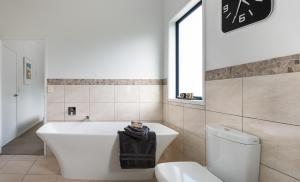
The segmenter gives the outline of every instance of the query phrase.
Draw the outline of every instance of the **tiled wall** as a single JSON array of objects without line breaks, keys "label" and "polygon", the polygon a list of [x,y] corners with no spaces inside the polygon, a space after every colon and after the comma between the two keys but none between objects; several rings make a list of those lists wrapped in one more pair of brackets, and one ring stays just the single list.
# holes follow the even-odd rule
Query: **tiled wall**
[{"label": "tiled wall", "polygon": [[[153,85],[155,84],[143,85],[132,84],[128,85],[112,84],[107,85],[102,83],[98,85],[74,85],[65,81],[63,85],[58,85],[48,84],[48,100],[47,117],[48,121],[77,121],[84,120],[86,116],[90,116],[90,120],[95,121],[125,121],[136,120],[156,122],[162,121],[162,85]],[[77,107],[77,116],[69,116],[67,112],[68,107]],[[53,81],[49,81],[51,84]]]},{"label": "tiled wall", "polygon": [[[249,133],[253,134],[261,138],[262,147],[260,177],[261,182],[300,182],[300,78],[300,72],[290,73],[297,70],[299,56],[289,56],[285,58],[280,58],[280,64],[266,64],[258,63],[267,66],[263,67],[252,66],[261,70],[256,70],[246,69],[245,65],[241,65],[244,69],[239,68],[236,65],[235,69],[230,68],[226,68],[227,71],[221,70],[213,71],[208,73],[209,77],[206,82],[206,103],[205,110],[199,109],[193,109],[182,106],[175,106],[171,103],[164,102],[164,119],[165,123],[180,131],[181,135],[172,145],[169,149],[169,161],[190,159],[204,164],[204,160],[205,146],[203,141],[206,136],[199,133],[205,133],[204,124],[217,123]],[[194,132],[188,131],[188,126],[193,126]],[[241,70],[237,77],[237,72],[231,70]],[[184,150],[185,146],[190,152]],[[267,65],[273,65],[272,69]],[[269,61],[278,60],[277,58]],[[223,76],[225,72],[226,77]],[[192,138],[186,136],[193,136]]]},{"label": "tiled wall", "polygon": [[[298,108],[300,108],[300,95],[298,91],[300,88],[300,73],[291,73],[289,74],[282,74],[232,79],[208,81],[206,84],[207,94],[206,107],[207,123],[221,123],[229,127],[235,128],[245,132],[253,134],[261,138],[262,145],[261,162],[261,181],[265,182],[282,181],[282,179],[287,179],[294,180],[294,178],[300,180],[300,114]],[[275,175],[279,177],[274,180]]]},{"label": "tiled wall", "polygon": [[164,124],[177,131],[179,135],[171,145],[171,146],[167,148],[162,157],[160,162],[179,161],[196,161],[204,165],[205,165],[205,111],[203,106],[170,102],[168,102],[167,97],[167,85],[164,85],[164,97],[163,101],[164,113]]}]

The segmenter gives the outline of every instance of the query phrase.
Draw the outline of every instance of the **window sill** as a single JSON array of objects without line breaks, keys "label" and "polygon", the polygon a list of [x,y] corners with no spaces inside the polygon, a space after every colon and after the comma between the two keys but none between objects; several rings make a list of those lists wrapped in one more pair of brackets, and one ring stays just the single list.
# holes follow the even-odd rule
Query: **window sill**
[{"label": "window sill", "polygon": [[180,99],[168,99],[169,102],[172,102],[186,104],[197,105],[204,106],[205,104],[203,100],[194,100]]}]

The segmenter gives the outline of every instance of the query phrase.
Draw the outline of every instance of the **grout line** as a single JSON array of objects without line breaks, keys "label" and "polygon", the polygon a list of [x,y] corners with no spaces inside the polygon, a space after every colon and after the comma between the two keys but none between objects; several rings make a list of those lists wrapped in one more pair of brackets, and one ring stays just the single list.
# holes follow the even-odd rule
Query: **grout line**
[{"label": "grout line", "polygon": [[140,99],[141,95],[140,93],[141,91],[141,85],[138,85],[138,109],[139,117],[138,121],[141,121],[141,106],[140,101],[141,103],[141,97]]},{"label": "grout line", "polygon": [[28,170],[26,174],[26,175],[29,174],[30,170],[32,169],[34,165],[37,161],[36,159],[32,164],[31,166]]},{"label": "grout line", "polygon": [[[242,89],[241,87],[242,91],[242,115],[243,117],[244,115],[244,78],[242,78]],[[242,130],[244,133],[244,118],[242,117]]]},{"label": "grout line", "polygon": [[115,92],[116,88],[115,87],[117,86],[113,85],[112,88],[113,86],[113,111],[114,109],[113,117],[113,121],[116,121],[116,93]]},{"label": "grout line", "polygon": [[233,114],[225,113],[217,111],[209,110],[205,110],[209,112],[219,113],[220,114],[234,116],[238,117],[242,117],[244,116]]},{"label": "grout line", "polygon": [[22,178],[21,178],[20,182],[23,182],[25,180],[26,174],[23,174]]},{"label": "grout line", "polygon": [[217,113],[225,115],[240,117],[245,118],[259,120],[268,122],[280,124],[292,126],[300,127],[300,125],[293,124],[287,123],[276,121],[269,120],[265,119],[255,118],[256,117],[243,116],[232,114],[225,113],[216,111],[209,110],[205,110],[209,112]]},{"label": "grout line", "polygon": [[89,112],[88,113],[89,121],[91,121],[91,102],[92,104],[91,99],[91,85],[87,86],[89,87]]},{"label": "grout line", "polygon": [[66,121],[66,88],[65,87],[67,86],[63,85],[64,91],[64,101],[63,105],[65,106],[63,106],[64,110],[63,108],[64,112],[64,120],[62,121]]},{"label": "grout line", "polygon": [[264,166],[273,170],[287,176],[294,179],[299,180],[300,180],[300,179],[298,179],[290,175],[276,169],[265,164],[261,163],[259,164],[263,166]]},{"label": "grout line", "polygon": [[268,120],[264,119],[255,118],[251,117],[242,117],[244,118],[253,119],[267,122],[279,124],[292,126],[299,127],[300,127],[300,125],[293,124],[281,122]]}]

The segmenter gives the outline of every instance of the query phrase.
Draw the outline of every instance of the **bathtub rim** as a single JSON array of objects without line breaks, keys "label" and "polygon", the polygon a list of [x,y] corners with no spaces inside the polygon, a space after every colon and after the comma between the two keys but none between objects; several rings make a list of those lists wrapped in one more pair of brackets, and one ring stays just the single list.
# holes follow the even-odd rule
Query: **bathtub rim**
[{"label": "bathtub rim", "polygon": [[[83,124],[86,122],[70,121],[65,122],[55,121],[49,121],[42,126],[36,131],[36,134],[40,136],[47,135],[54,135],[73,136],[118,136],[118,132],[114,133],[91,133],[85,132],[87,133],[64,133],[60,131],[58,132],[51,131],[47,131],[47,128],[45,127],[50,127],[49,125],[71,124]],[[180,133],[171,128],[167,126],[162,123],[148,122],[149,123],[144,123],[144,125],[151,124],[158,125],[163,127],[167,129],[167,131],[156,133],[156,135],[163,136],[174,135],[178,136],[179,134]],[[106,124],[108,123],[111,124],[125,123],[129,124],[131,122],[124,122],[120,121],[114,122],[116,121],[111,122],[109,121],[86,121],[87,123]],[[155,132],[155,130],[151,130],[151,127],[150,130]],[[123,130],[117,130],[120,131],[125,131]]]}]

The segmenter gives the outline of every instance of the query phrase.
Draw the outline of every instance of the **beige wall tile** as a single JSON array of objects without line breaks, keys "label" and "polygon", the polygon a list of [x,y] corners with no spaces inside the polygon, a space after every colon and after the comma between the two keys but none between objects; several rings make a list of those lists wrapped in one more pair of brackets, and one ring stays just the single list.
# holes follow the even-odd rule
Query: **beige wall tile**
[{"label": "beige wall tile", "polygon": [[160,85],[141,85],[140,88],[140,102],[162,102],[163,93],[162,86]]},{"label": "beige wall tile", "polygon": [[167,85],[163,85],[163,103],[166,103],[164,104],[168,103],[168,86]]},{"label": "beige wall tile", "polygon": [[161,125],[162,121],[160,120],[140,120],[141,122],[145,124],[146,123],[160,123]]},{"label": "beige wall tile", "polygon": [[290,178],[289,182],[300,182],[300,180],[298,180],[294,178]]},{"label": "beige wall tile", "polygon": [[169,147],[174,148],[181,153],[183,153],[183,148],[184,142],[183,144],[184,139],[183,141],[184,137],[184,130],[173,125],[167,122],[164,122],[163,124],[168,127],[178,132],[179,134],[170,145]]},{"label": "beige wall tile", "polygon": [[205,110],[205,106],[204,105],[196,104],[188,104],[184,103],[183,106],[183,107],[187,108],[191,108],[196,109]]},{"label": "beige wall tile", "polygon": [[184,160],[191,161],[195,161],[203,165],[207,164],[206,163],[205,160],[205,152],[206,148],[205,147],[205,137],[201,137],[185,132],[184,133],[184,149],[183,153],[184,157]]},{"label": "beige wall tile", "polygon": [[89,86],[87,85],[66,85],[65,88],[65,102],[79,103],[84,102],[89,102]]},{"label": "beige wall tile", "polygon": [[288,181],[291,182],[300,182],[300,179],[298,180],[294,178],[292,178]]},{"label": "beige wall tile", "polygon": [[64,102],[65,93],[64,92],[64,85],[48,85],[47,101],[50,102]]},{"label": "beige wall tile", "polygon": [[139,86],[135,85],[119,85],[115,86],[115,102],[139,102]]},{"label": "beige wall tile", "polygon": [[172,100],[168,102],[169,105],[178,106],[184,107],[183,106],[185,105],[181,102],[176,100],[177,101]]},{"label": "beige wall tile", "polygon": [[224,80],[210,81],[206,82],[206,109],[210,111],[214,111],[242,116],[242,79],[227,79],[229,80]]},{"label": "beige wall tile", "polygon": [[207,125],[212,124],[216,124],[225,126],[230,128],[235,129],[242,131],[243,124],[242,117],[226,114],[219,113],[207,111],[206,114],[206,123]]},{"label": "beige wall tile", "polygon": [[205,137],[205,111],[203,110],[198,109],[184,108],[184,130],[189,132],[193,134],[198,136]]},{"label": "beige wall tile", "polygon": [[[68,121],[80,121],[85,119],[87,118],[85,117],[90,115],[89,107],[89,103],[65,103],[65,120]],[[76,115],[74,116],[69,116],[68,113],[68,108],[71,107],[76,107]]]},{"label": "beige wall tile", "polygon": [[244,118],[244,131],[255,135],[261,138],[262,147],[261,162],[264,164],[284,173],[294,177],[300,180],[300,126],[295,126],[265,121],[246,118]]},{"label": "beige wall tile", "polygon": [[183,141],[184,133],[183,129],[181,129],[169,123],[165,122],[163,124],[171,128],[179,133],[179,134],[172,143],[168,146],[161,159],[159,162],[168,162],[183,161],[183,149],[184,145]]},{"label": "beige wall tile", "polygon": [[163,104],[163,120],[164,122],[168,121],[167,117],[168,105],[169,104]]},{"label": "beige wall tile", "polygon": [[64,103],[48,103],[47,106],[47,117],[48,121],[63,121],[64,119],[64,112],[65,108]]},{"label": "beige wall tile", "polygon": [[21,174],[0,174],[0,182],[21,182],[23,178],[23,175]]},{"label": "beige wall tile", "polygon": [[115,98],[115,86],[113,85],[93,85],[91,86],[90,87],[90,102],[114,102]]},{"label": "beige wall tile", "polygon": [[291,74],[282,74],[276,75],[255,77],[245,78],[244,81],[244,116],[261,119],[286,123],[300,125],[300,114],[299,110],[300,104],[300,91],[299,93],[300,85],[296,83],[300,83],[300,73],[293,73]]},{"label": "beige wall tile", "polygon": [[184,160],[183,157],[183,152],[177,150],[177,149],[170,146],[171,147],[169,147],[165,150],[158,163],[175,162],[179,161],[183,161]]},{"label": "beige wall tile", "polygon": [[161,121],[162,119],[162,103],[160,102],[151,102],[147,103],[140,103],[140,120],[144,120]]},{"label": "beige wall tile", "polygon": [[261,165],[260,168],[260,182],[290,182],[291,178],[290,177],[272,169],[263,165]]},{"label": "beige wall tile", "polygon": [[95,121],[99,120],[100,121],[110,121],[114,120],[115,110],[115,104],[113,103],[90,103],[90,120],[95,120]]},{"label": "beige wall tile", "polygon": [[124,121],[133,120],[139,120],[139,104],[137,103],[116,103],[115,106],[115,119],[118,120],[126,120]]},{"label": "beige wall tile", "polygon": [[168,122],[176,126],[176,127],[183,128],[183,107],[181,106],[172,105],[168,105],[167,114],[167,118],[168,118],[167,122]]}]

